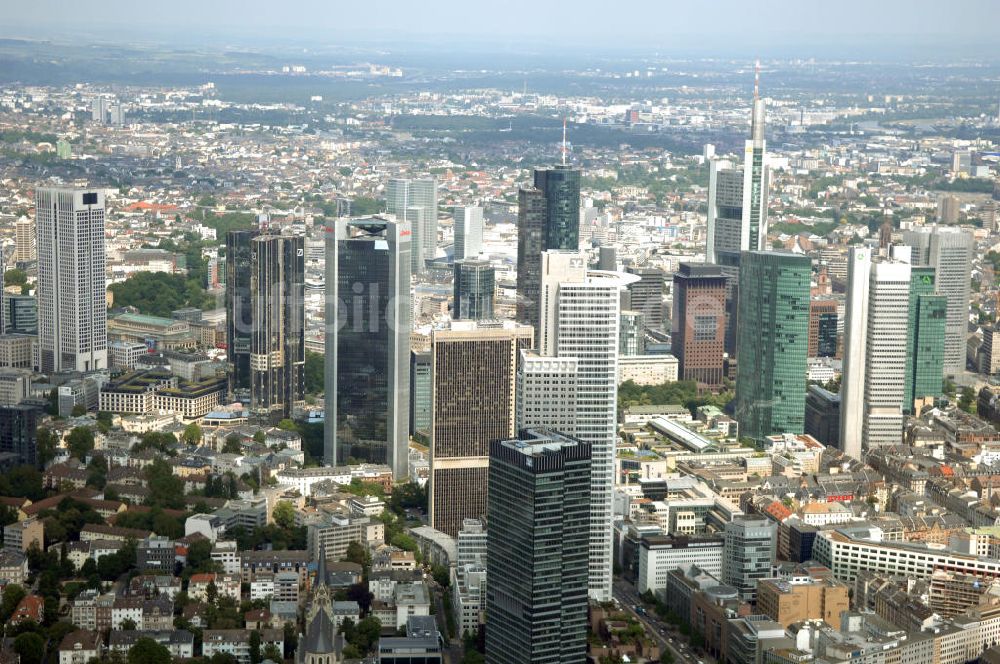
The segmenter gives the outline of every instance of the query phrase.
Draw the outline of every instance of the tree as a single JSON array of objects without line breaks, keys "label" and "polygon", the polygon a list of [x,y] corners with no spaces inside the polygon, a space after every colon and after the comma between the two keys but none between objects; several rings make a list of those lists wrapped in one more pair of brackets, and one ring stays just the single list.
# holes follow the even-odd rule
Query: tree
[{"label": "tree", "polygon": [[287,431],[296,431],[297,428],[295,423],[293,420],[285,418],[279,421],[277,425],[279,429]]},{"label": "tree", "polygon": [[0,600],[0,622],[6,623],[18,605],[26,595],[26,591],[19,585],[15,584],[8,584],[4,589],[2,595],[2,600]]},{"label": "tree", "polygon": [[275,524],[282,528],[287,529],[294,527],[295,523],[295,510],[293,505],[287,501],[279,501],[275,506],[273,512],[273,517]]},{"label": "tree", "polygon": [[204,289],[197,279],[192,279],[185,275],[162,272],[137,272],[129,276],[125,281],[113,284],[109,288],[113,295],[115,307],[134,307],[144,314],[166,317],[170,316],[172,311],[185,307],[205,308],[214,304],[213,298],[205,293]]},{"label": "tree", "polygon": [[27,273],[23,270],[17,268],[13,268],[4,272],[4,286],[24,286],[27,282]]},{"label": "tree", "polygon": [[325,378],[324,355],[306,349],[303,373],[306,393],[311,394],[318,394],[323,392],[325,388]]},{"label": "tree", "polygon": [[171,664],[172,658],[170,653],[166,646],[159,643],[148,637],[143,637],[138,639],[135,643],[129,650],[127,658],[127,664]]},{"label": "tree", "polygon": [[185,427],[181,437],[182,441],[190,445],[197,445],[201,442],[202,434],[201,428],[197,424],[192,422]]},{"label": "tree", "polygon": [[71,417],[81,417],[87,414],[87,408],[81,404],[77,404],[72,408],[71,413]]},{"label": "tree", "polygon": [[975,410],[974,406],[976,399],[976,395],[974,390],[972,387],[966,386],[962,390],[958,405],[964,411],[975,414]]},{"label": "tree", "polygon": [[227,436],[224,443],[222,453],[240,454],[242,451],[242,444],[240,436],[238,434],[234,433]]},{"label": "tree", "polygon": [[275,662],[281,662],[283,659],[283,655],[276,645],[273,643],[267,643],[263,650],[263,659]]},{"label": "tree", "polygon": [[149,505],[158,506],[170,509],[184,509],[184,483],[182,479],[174,475],[170,466],[163,458],[157,458],[144,470],[150,492],[147,501]]},{"label": "tree", "polygon": [[371,563],[370,555],[365,546],[356,540],[349,543],[346,551],[345,560],[360,565],[366,569]]},{"label": "tree", "polygon": [[258,664],[261,660],[261,637],[260,632],[256,630],[252,630],[250,635],[249,644],[250,664]]},{"label": "tree", "polygon": [[285,652],[284,654],[286,658],[290,657],[296,652],[298,643],[298,633],[295,625],[289,622],[286,622],[283,627],[283,641]]},{"label": "tree", "polygon": [[44,657],[45,642],[42,636],[36,632],[25,632],[16,637],[13,646],[14,651],[19,655],[21,664],[41,664]]},{"label": "tree", "polygon": [[262,444],[266,441],[266,437],[264,433],[263,430],[257,430],[253,436],[253,440],[255,443]]},{"label": "tree", "polygon": [[75,427],[68,435],[66,439],[67,448],[72,456],[82,460],[94,449],[94,435],[92,430],[87,427]]},{"label": "tree", "polygon": [[133,631],[137,629],[135,621],[130,618],[126,618],[121,621],[119,625],[119,629],[123,631]]},{"label": "tree", "polygon": [[36,432],[37,448],[37,456],[39,465],[44,466],[55,457],[55,452],[57,445],[57,438],[48,427],[39,427]]}]

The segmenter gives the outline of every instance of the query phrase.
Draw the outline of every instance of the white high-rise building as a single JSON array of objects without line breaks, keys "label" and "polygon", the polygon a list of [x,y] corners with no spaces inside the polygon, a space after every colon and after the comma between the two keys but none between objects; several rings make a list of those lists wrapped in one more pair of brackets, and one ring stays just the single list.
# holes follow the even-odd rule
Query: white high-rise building
[{"label": "white high-rise building", "polygon": [[[425,272],[425,261],[433,259],[436,255],[438,235],[438,183],[435,177],[420,179],[409,179],[395,178],[388,181],[386,188],[386,204],[388,213],[411,222],[413,251],[410,255],[413,274]],[[422,208],[424,212],[418,213],[410,208]]]},{"label": "white high-rise building", "polygon": [[620,293],[629,284],[639,280],[637,276],[614,272],[589,270],[585,253],[553,250],[541,253],[539,353],[522,353],[518,389],[518,427],[538,426],[551,428],[592,444],[589,595],[601,602],[611,598],[612,562],[612,493],[614,481],[613,462],[616,434],[617,377]]},{"label": "white high-rise building", "polygon": [[873,261],[870,248],[857,246],[850,251],[849,264],[844,370],[841,392],[841,448],[849,455],[859,459],[862,449],[901,444],[904,419],[903,410],[906,377],[909,301],[911,282],[910,252],[908,247],[891,247],[891,258]]},{"label": "white high-rise building", "polygon": [[463,260],[469,258],[475,258],[482,252],[483,233],[484,229],[483,208],[476,206],[456,206],[453,214],[454,224],[454,261]]},{"label": "white high-rise building", "polygon": [[928,265],[935,268],[937,294],[947,296],[947,305],[944,356],[944,369],[946,374],[955,375],[965,371],[970,294],[971,267],[975,245],[971,234],[963,228],[935,226],[921,228],[904,233],[904,242],[913,248],[913,265]]},{"label": "white high-rise building", "polygon": [[107,353],[107,326],[105,228],[105,197],[102,191],[81,189],[37,188],[36,193],[36,222],[38,265],[38,318],[40,371],[45,372],[75,371],[84,372],[108,368]]}]

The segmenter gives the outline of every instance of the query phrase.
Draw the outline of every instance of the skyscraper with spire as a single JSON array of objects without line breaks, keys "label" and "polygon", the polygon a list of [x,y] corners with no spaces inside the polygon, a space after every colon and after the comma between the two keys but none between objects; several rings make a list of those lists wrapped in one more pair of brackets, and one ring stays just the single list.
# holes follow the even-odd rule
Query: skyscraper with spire
[{"label": "skyscraper with spire", "polygon": [[767,205],[769,174],[764,162],[766,143],[764,138],[765,122],[765,104],[760,95],[758,62],[755,71],[754,90],[752,106],[750,138],[744,143],[744,161],[742,169],[737,169],[729,159],[714,159],[710,162],[707,231],[706,262],[721,264],[720,253],[760,250],[766,249],[767,221]]}]

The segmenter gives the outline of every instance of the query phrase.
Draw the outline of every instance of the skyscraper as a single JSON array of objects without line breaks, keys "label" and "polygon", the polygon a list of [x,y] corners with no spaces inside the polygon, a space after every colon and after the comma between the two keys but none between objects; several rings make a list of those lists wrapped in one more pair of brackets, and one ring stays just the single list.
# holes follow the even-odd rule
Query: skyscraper
[{"label": "skyscraper", "polygon": [[21,217],[15,224],[15,251],[13,257],[14,263],[28,263],[37,260],[35,222],[26,217]]},{"label": "skyscraper", "polygon": [[534,187],[522,187],[519,191],[517,288],[518,300],[518,321],[533,326],[538,331],[539,317],[540,253],[547,250],[578,250],[579,242],[580,170],[564,165],[558,165],[551,168],[534,170]]},{"label": "skyscraper", "polygon": [[845,346],[841,409],[841,450],[859,459],[862,451],[873,447],[900,444],[902,440],[904,394],[906,381],[908,316],[911,279],[908,248],[892,247],[894,257],[875,261],[868,247],[854,247],[850,252],[845,333]]},{"label": "skyscraper", "polygon": [[680,380],[693,380],[705,385],[713,386],[722,384],[725,334],[725,314],[726,278],[717,266],[681,263],[673,276],[672,352],[678,359]]},{"label": "skyscraper", "polygon": [[742,435],[758,440],[776,433],[803,433],[806,386],[811,268],[811,260],[805,256],[784,252],[749,251],[741,255],[739,284],[740,294],[739,303],[738,354],[735,415]]},{"label": "skyscraper", "polygon": [[103,191],[79,189],[37,188],[36,193],[36,224],[38,259],[38,304],[40,369],[43,373],[66,371],[90,371],[107,368],[107,321],[105,231],[105,201]]},{"label": "skyscraper", "polygon": [[408,464],[408,424],[411,308],[410,291],[410,248],[411,232],[407,224],[390,218],[368,217],[338,221],[335,228],[327,228],[326,293],[326,343],[325,364],[326,392],[325,462],[329,465],[344,463],[350,458],[390,465],[396,478],[406,476]]},{"label": "skyscraper", "polygon": [[225,296],[227,320],[227,354],[230,366],[230,394],[237,398],[249,397],[250,383],[250,350],[253,327],[253,299],[251,285],[252,240],[259,234],[259,230],[254,229],[231,230],[226,235],[225,287]]},{"label": "skyscraper", "polygon": [[623,356],[637,356],[645,354],[644,317],[640,311],[624,310],[620,312],[619,354]]},{"label": "skyscraper", "polygon": [[[568,251],[546,251],[541,255],[540,330],[536,336],[538,353],[523,353],[519,386],[519,427],[547,427],[575,437],[591,445],[593,457],[591,499],[590,595],[602,602],[611,596],[611,505],[613,482],[613,459],[616,435],[617,381],[621,290],[639,279],[628,274],[587,270],[585,254]],[[575,406],[566,405],[571,398],[575,398]]]},{"label": "skyscraper", "polygon": [[913,248],[913,265],[934,267],[936,276],[936,293],[947,297],[947,309],[944,367],[945,374],[954,375],[964,372],[966,365],[966,349],[972,260],[974,251],[974,243],[971,234],[963,229],[937,226],[904,232],[904,242]]},{"label": "skyscraper", "polygon": [[487,325],[462,321],[452,323],[450,329],[433,331],[432,338],[433,375],[433,410],[431,432],[431,474],[429,484],[429,517],[431,526],[454,537],[466,518],[482,518],[486,515],[487,473],[490,443],[512,437],[515,430],[515,383],[517,360],[521,350],[531,346],[533,338],[532,328],[509,322]]},{"label": "skyscraper", "polygon": [[302,405],[304,397],[304,243],[302,237],[273,234],[263,234],[251,239],[250,278],[252,330],[250,336],[250,411],[256,415],[275,421],[291,417],[294,407]]},{"label": "skyscraper", "polygon": [[542,191],[533,187],[521,187],[518,192],[518,246],[517,269],[517,320],[524,324],[532,325],[538,333],[538,303],[540,284],[541,252],[545,250],[543,234],[546,215],[546,202]]},{"label": "skyscraper", "polygon": [[487,586],[486,661],[501,664],[545,662],[575,664],[586,659],[586,637],[588,562],[587,526],[591,501],[590,464],[591,449],[589,444],[548,430],[527,430],[517,440],[497,441],[490,445],[487,551],[489,580]]},{"label": "skyscraper", "polygon": [[410,434],[415,435],[419,432],[426,437],[430,435],[432,413],[433,367],[432,354],[428,351],[421,351],[413,350],[411,354],[410,385]]},{"label": "skyscraper", "polygon": [[838,301],[820,297],[814,297],[810,303],[810,321],[808,357],[838,357]]},{"label": "skyscraper", "polygon": [[435,177],[418,179],[404,179],[398,178],[389,180],[386,189],[387,212],[398,219],[410,222],[412,231],[411,264],[412,274],[422,274],[425,270],[425,261],[434,259],[437,248],[438,222],[438,183]]},{"label": "skyscraper", "polygon": [[457,206],[454,210],[454,248],[453,255],[455,261],[475,258],[482,252],[483,233],[484,229],[483,208],[476,206]]},{"label": "skyscraper", "polygon": [[910,414],[920,412],[915,403],[934,399],[941,396],[943,391],[945,330],[947,314],[947,298],[943,295],[936,294],[935,269],[929,266],[912,266],[911,271],[911,281],[909,298],[906,379],[903,403],[904,412]]},{"label": "skyscraper", "polygon": [[776,557],[777,525],[768,519],[740,515],[725,525],[722,574],[722,583],[737,588],[742,600],[752,602],[756,600],[757,581],[773,576],[771,569]]},{"label": "skyscraper", "polygon": [[649,328],[659,330],[663,329],[664,319],[664,274],[661,269],[653,267],[630,267],[625,270],[630,274],[635,275],[640,278],[629,285],[630,309],[643,313],[645,323]]},{"label": "skyscraper", "polygon": [[453,319],[476,320],[492,319],[494,315],[495,271],[488,261],[467,259],[454,262],[453,307]]},{"label": "skyscraper", "polygon": [[707,224],[706,233],[706,262],[718,263],[720,252],[735,252],[766,249],[769,173],[764,163],[766,144],[764,137],[765,121],[765,105],[759,94],[759,67],[755,78],[751,122],[751,137],[745,141],[743,170],[735,170],[731,161],[720,159],[710,159]]}]

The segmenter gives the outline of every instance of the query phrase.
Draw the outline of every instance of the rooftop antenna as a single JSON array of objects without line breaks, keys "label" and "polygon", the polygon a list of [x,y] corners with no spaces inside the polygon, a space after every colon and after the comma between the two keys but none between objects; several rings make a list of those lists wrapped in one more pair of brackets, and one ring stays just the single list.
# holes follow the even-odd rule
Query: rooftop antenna
[{"label": "rooftop antenna", "polygon": [[759,98],[760,69],[760,62],[759,57],[755,63],[754,90],[754,98],[755,100]]},{"label": "rooftop antenna", "polygon": [[566,165],[567,142],[566,133],[567,128],[566,121],[566,117],[564,116],[563,128],[562,143],[562,165]]}]

